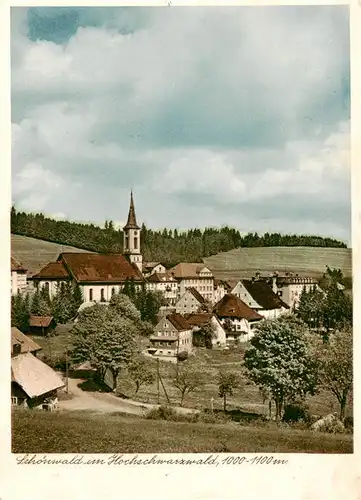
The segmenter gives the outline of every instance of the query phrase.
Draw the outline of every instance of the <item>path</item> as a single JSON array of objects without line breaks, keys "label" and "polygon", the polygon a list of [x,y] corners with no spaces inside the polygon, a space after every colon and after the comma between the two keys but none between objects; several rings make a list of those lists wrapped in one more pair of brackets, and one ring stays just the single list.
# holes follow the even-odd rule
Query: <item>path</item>
[{"label": "path", "polygon": [[[91,410],[91,411],[107,413],[114,412],[121,412],[136,415],[143,415],[151,409],[159,407],[159,405],[139,402],[140,401],[127,400],[120,398],[110,393],[83,391],[78,385],[85,381],[82,379],[76,379],[68,378],[68,384],[69,392],[72,396],[72,399],[66,400],[59,400],[59,410]],[[173,408],[181,413],[191,413],[198,411],[186,408],[175,407]]]}]

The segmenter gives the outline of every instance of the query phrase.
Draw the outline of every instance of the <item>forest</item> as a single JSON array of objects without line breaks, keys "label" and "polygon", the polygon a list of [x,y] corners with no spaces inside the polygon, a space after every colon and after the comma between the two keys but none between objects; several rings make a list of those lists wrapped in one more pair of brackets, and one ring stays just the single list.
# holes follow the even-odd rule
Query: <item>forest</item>
[{"label": "forest", "polygon": [[[143,224],[141,228],[141,242],[144,261],[158,261],[169,267],[181,262],[200,262],[203,258],[240,247],[308,246],[315,247],[331,247],[346,248],[346,244],[335,239],[312,235],[295,235],[275,233],[266,233],[262,235],[255,233],[242,234],[239,230],[225,226],[218,228],[209,227],[202,229],[190,229],[182,231],[174,229],[151,230]],[[105,221],[104,228],[90,223],[81,223],[64,220],[57,220],[47,217],[41,213],[27,213],[18,211],[12,206],[11,213],[11,233],[48,241],[63,245],[68,245],[100,253],[121,253],[123,249],[123,232],[115,227],[113,221]]]}]

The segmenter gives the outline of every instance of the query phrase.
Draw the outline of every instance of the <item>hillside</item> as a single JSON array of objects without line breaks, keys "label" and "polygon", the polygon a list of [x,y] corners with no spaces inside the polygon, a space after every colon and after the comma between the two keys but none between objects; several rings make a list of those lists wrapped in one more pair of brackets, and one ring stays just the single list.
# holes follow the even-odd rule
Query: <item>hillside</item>
[{"label": "hillside", "polygon": [[62,245],[19,235],[11,234],[11,255],[28,270],[29,275],[35,274],[47,264],[48,262],[56,260],[58,256],[62,251],[75,252],[88,252],[84,250],[70,246]]},{"label": "hillside", "polygon": [[240,248],[225,252],[209,257],[203,259],[205,264],[212,270],[216,278],[223,279],[239,279],[241,276],[246,278],[253,276],[258,270],[262,274],[267,274],[276,271],[281,272],[293,272],[297,273],[301,276],[306,275],[318,278],[326,271],[326,267],[341,269],[344,275],[348,277],[352,276],[352,250],[348,248],[286,247],[258,247],[253,248]]}]

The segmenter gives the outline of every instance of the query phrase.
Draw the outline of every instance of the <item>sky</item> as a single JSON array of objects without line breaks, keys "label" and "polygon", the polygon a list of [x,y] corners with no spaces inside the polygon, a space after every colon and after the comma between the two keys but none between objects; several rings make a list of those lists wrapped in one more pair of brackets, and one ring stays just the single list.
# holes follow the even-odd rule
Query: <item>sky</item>
[{"label": "sky", "polygon": [[349,131],[350,126],[349,17],[347,6],[283,7],[90,7],[12,8],[11,20],[12,102],[12,200],[18,210],[42,212],[56,218],[104,224],[106,219],[122,225],[127,217],[130,189],[134,191],[137,219],[152,228],[184,228],[229,225],[242,231],[320,234],[350,242],[351,222]]}]

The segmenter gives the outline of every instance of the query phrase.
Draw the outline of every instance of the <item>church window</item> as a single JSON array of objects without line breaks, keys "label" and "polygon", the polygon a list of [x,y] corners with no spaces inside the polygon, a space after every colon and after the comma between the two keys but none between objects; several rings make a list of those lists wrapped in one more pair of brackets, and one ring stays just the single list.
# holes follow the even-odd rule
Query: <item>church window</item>
[{"label": "church window", "polygon": [[134,248],[137,249],[138,249],[138,238],[136,237],[134,237]]},{"label": "church window", "polygon": [[48,292],[49,292],[49,282],[45,282],[44,287],[45,291]]},{"label": "church window", "polygon": [[115,289],[116,288],[112,287],[111,293],[112,297],[115,293]]},{"label": "church window", "polygon": [[93,300],[93,289],[91,289],[93,288],[89,289],[89,301],[92,302]]},{"label": "church window", "polygon": [[100,292],[101,292],[101,302],[105,302],[104,289],[103,287]]}]

